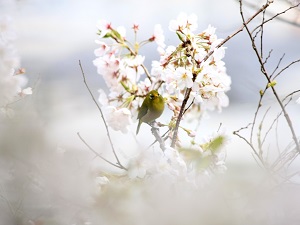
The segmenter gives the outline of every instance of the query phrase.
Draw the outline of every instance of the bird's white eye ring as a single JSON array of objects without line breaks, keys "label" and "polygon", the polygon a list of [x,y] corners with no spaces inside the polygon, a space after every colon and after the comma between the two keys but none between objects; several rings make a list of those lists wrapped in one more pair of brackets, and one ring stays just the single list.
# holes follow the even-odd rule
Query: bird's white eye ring
[{"label": "bird's white eye ring", "polygon": [[154,96],[153,94],[149,94],[151,95],[149,96],[151,100],[155,97]]}]

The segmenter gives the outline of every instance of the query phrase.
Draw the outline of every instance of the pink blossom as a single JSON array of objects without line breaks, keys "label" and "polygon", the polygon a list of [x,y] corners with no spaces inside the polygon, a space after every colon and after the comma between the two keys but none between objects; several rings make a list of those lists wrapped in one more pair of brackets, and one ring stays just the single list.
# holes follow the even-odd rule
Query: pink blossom
[{"label": "pink blossom", "polygon": [[111,23],[106,21],[107,20],[99,20],[97,24],[97,28],[98,28],[100,32],[99,37],[100,35],[100,38],[104,37],[105,35],[111,31],[112,27],[111,28]]}]

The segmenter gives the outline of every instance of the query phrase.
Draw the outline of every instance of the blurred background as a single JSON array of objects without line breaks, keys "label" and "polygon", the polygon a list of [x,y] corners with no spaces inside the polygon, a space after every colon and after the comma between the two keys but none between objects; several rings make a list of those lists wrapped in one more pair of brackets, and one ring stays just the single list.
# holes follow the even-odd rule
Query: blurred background
[{"label": "blurred background", "polygon": [[[95,43],[97,30],[96,24],[99,19],[105,19],[115,26],[125,26],[129,37],[133,23],[140,24],[139,40],[143,40],[151,36],[155,24],[161,24],[166,38],[165,43],[169,45],[179,43],[176,35],[168,30],[169,21],[176,18],[180,12],[195,13],[198,17],[198,30],[201,31],[207,28],[209,24],[217,28],[216,34],[220,38],[225,38],[241,27],[242,21],[240,15],[238,1],[234,0],[183,0],[146,1],[128,0],[90,0],[86,1],[74,0],[0,0],[0,14],[9,15],[13,20],[12,24],[17,36],[15,43],[22,67],[26,68],[26,75],[29,80],[29,86],[34,87],[34,94],[23,101],[20,112],[16,120],[2,124],[2,140],[8,140],[13,135],[14,139],[5,145],[8,149],[1,149],[2,154],[12,154],[5,152],[9,149],[21,152],[14,155],[19,164],[19,169],[26,168],[27,161],[22,159],[26,150],[33,165],[40,169],[38,161],[42,159],[50,159],[49,167],[57,165],[58,170],[51,177],[49,182],[52,186],[56,182],[57,174],[63,180],[64,175],[77,172],[63,166],[49,154],[52,150],[65,152],[69,150],[86,148],[77,136],[77,132],[81,133],[91,145],[99,149],[109,148],[97,109],[84,85],[78,61],[81,61],[88,83],[96,98],[98,98],[98,89],[105,87],[102,79],[91,62],[95,59],[94,49],[98,47]],[[228,133],[245,126],[252,121],[259,97],[259,90],[264,88],[266,83],[246,33],[241,32],[225,44],[227,48],[224,60],[233,84],[228,94],[230,101],[229,107],[223,109],[222,113],[212,112],[203,120],[201,133],[208,134],[217,130],[221,123]],[[270,71],[274,70],[282,56],[281,68],[300,58],[300,17],[299,8],[290,11],[280,16],[281,20],[274,19],[264,27],[264,45],[265,57],[272,50],[267,66]],[[239,138],[234,136],[227,153],[229,170],[245,163],[256,164],[251,155],[251,149]],[[294,64],[277,79],[277,92],[282,97],[300,88],[300,64]],[[300,134],[299,106],[295,103],[298,96],[293,99],[288,108],[297,134]],[[293,140],[283,118],[279,124],[278,135],[282,146],[285,146]],[[146,58],[146,66],[150,69],[151,61],[159,59],[155,44],[150,44],[142,51]],[[265,110],[271,105],[270,122],[280,111],[272,94],[267,93]],[[268,10],[269,16],[287,9],[290,5],[289,1],[277,0]],[[256,0],[244,5],[244,15],[249,18],[265,1]],[[112,131],[112,138],[122,144],[128,137]],[[81,153],[77,156],[87,164],[94,158]],[[255,27],[261,20],[260,16],[250,26]],[[147,136],[139,137],[141,143],[146,140]],[[69,183],[73,188],[76,178]],[[6,162],[6,168],[10,168],[10,162]],[[75,157],[69,160],[77,163]],[[40,147],[45,149],[39,152]],[[25,183],[19,180],[21,185]]]}]

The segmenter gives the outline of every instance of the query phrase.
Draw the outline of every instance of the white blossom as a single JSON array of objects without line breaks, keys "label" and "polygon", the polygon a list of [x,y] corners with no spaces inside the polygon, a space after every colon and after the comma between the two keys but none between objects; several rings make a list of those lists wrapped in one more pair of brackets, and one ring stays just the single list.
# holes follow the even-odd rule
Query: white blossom
[{"label": "white blossom", "polygon": [[98,44],[99,44],[100,47],[95,50],[94,53],[97,57],[103,56],[108,50],[109,52],[109,46],[104,42],[97,40],[94,41]]},{"label": "white blossom", "polygon": [[193,86],[193,79],[192,81],[193,76],[191,71],[186,69],[182,67],[178,67],[175,72],[175,76],[177,81],[177,89],[178,87],[181,91],[182,90],[186,88],[189,88]]},{"label": "white blossom", "polygon": [[117,31],[124,40],[125,40],[126,36],[126,28],[124,26],[121,26],[117,27],[116,31],[117,29]]},{"label": "white blossom", "polygon": [[104,37],[105,35],[111,31],[111,23],[107,22],[109,21],[103,20],[99,20],[97,23],[97,28],[98,28],[100,32],[99,37],[100,35],[100,38]]},{"label": "white blossom", "polygon": [[22,75],[23,69],[19,69],[20,67],[20,60],[18,54],[17,56],[17,51],[14,45],[14,41],[16,36],[14,31],[12,28],[12,22],[10,18],[6,16],[6,17],[1,15],[0,20],[0,107],[3,107],[10,103],[14,101],[19,93],[21,97],[24,95],[31,94],[31,88],[26,88],[22,90],[22,88],[27,84],[27,79],[23,73]]},{"label": "white blossom", "polygon": [[171,20],[169,25],[169,29],[172,31],[183,31],[184,33],[188,33],[189,31],[193,31],[197,29],[198,26],[197,21],[197,16],[194,14],[189,15],[189,16],[185,13],[180,13],[176,20]]},{"label": "white blossom", "polygon": [[163,32],[163,30],[160,24],[156,24],[154,28],[154,34],[152,38],[150,39],[154,39],[154,40],[157,44],[160,47],[164,48],[166,46],[164,42],[165,42],[165,38]]},{"label": "white blossom", "polygon": [[103,189],[103,187],[109,183],[109,179],[105,176],[98,176],[95,178],[96,192],[98,194],[100,194],[102,189]]},{"label": "white blossom", "polygon": [[28,95],[32,95],[33,92],[31,87],[26,87],[28,88],[22,89],[19,93],[19,95],[22,97]]},{"label": "white blossom", "polygon": [[113,129],[117,131],[121,131],[123,133],[127,133],[129,130],[129,126],[132,124],[131,113],[127,108],[123,108],[117,109],[116,107],[112,106],[106,106],[104,109],[105,118],[108,125],[109,126]]}]

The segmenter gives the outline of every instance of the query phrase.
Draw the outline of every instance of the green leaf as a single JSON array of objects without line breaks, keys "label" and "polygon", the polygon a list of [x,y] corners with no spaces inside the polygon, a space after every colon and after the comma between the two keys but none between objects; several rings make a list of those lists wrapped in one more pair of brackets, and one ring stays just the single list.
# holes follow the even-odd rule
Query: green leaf
[{"label": "green leaf", "polygon": [[123,39],[119,32],[113,29],[111,30],[112,36],[113,37],[120,41],[121,42],[123,42]]},{"label": "green leaf", "polygon": [[214,139],[210,141],[210,142],[203,145],[202,148],[205,150],[209,150],[213,153],[217,152],[223,145],[225,140],[225,137],[221,135],[219,136],[218,136]]},{"label": "green leaf", "polygon": [[177,31],[176,33],[179,39],[183,42],[185,42],[184,37],[182,34]]}]

